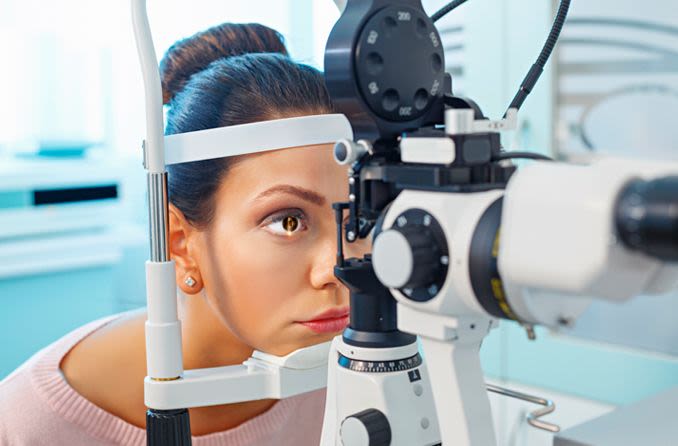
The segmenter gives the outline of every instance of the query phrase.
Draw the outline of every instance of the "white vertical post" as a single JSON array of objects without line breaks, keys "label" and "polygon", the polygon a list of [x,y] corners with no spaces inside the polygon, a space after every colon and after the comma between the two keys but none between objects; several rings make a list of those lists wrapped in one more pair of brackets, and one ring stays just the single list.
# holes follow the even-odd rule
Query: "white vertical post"
[{"label": "white vertical post", "polygon": [[149,216],[151,252],[151,259],[146,264],[147,294],[146,346],[147,366],[147,373],[150,378],[156,380],[166,380],[177,379],[183,375],[181,328],[177,310],[174,262],[170,260],[168,239],[169,227],[167,176],[164,153],[164,131],[162,89],[159,70],[146,10],[146,0],[132,0],[132,20],[145,88],[146,118],[147,133],[144,145],[144,163],[148,172]]},{"label": "white vertical post", "polygon": [[466,337],[443,340],[420,336],[432,386],[436,391],[434,397],[443,445],[452,444],[458,446],[496,446],[496,442],[489,399],[487,394],[479,356],[480,344],[486,333],[476,329],[477,333],[473,333]]},{"label": "white vertical post", "polygon": [[162,89],[158,64],[147,14],[145,0],[132,0],[132,18],[136,44],[142,72],[145,91],[146,121],[145,162],[149,173],[165,173],[164,147],[164,131],[163,110]]}]

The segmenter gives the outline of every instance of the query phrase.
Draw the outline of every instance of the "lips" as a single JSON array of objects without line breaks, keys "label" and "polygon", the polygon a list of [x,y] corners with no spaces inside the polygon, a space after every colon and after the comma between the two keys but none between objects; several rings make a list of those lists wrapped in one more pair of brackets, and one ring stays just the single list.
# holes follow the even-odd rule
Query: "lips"
[{"label": "lips", "polygon": [[349,310],[348,306],[343,308],[339,308],[331,309],[319,314],[308,320],[298,322],[302,325],[317,333],[334,333],[342,331],[348,324],[349,320]]}]

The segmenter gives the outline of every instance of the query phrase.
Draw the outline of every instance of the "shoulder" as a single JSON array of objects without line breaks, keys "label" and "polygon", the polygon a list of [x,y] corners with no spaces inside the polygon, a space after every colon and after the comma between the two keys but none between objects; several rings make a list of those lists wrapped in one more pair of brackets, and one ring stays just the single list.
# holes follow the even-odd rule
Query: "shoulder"
[{"label": "shoulder", "polygon": [[29,420],[34,417],[39,417],[44,414],[42,405],[31,384],[30,377],[30,360],[0,382],[0,437],[0,445],[28,444],[31,432]]},{"label": "shoulder", "polygon": [[[40,439],[46,440],[49,436],[45,432],[54,430],[54,420],[49,411],[41,402],[27,381],[27,376],[23,372],[13,376],[12,381],[4,381],[0,383],[0,422],[0,445],[26,445],[33,444],[38,445],[42,444]],[[37,420],[42,420],[38,426]]]},{"label": "shoulder", "polygon": [[75,446],[87,444],[94,444],[91,437],[83,434],[82,430],[61,415],[59,408],[54,407],[55,402],[51,398],[47,398],[37,389],[32,381],[32,371],[29,367],[14,374],[11,378],[0,382],[0,445],[25,446],[45,446],[55,444],[67,444]]},{"label": "shoulder", "polygon": [[87,436],[63,414],[68,413],[77,414],[77,398],[73,398],[75,393],[67,384],[59,370],[59,363],[62,357],[76,344],[87,335],[115,319],[114,316],[92,322],[73,331],[37,353],[11,374],[0,382],[0,445],[25,445],[70,444],[74,445],[93,444],[91,436],[87,441]]},{"label": "shoulder", "polygon": [[138,311],[123,314],[84,337],[65,353],[59,364],[61,369],[69,384],[78,390],[87,387],[91,380],[95,380],[100,382],[118,374],[122,370],[138,367],[139,359],[145,366],[144,345],[144,327],[145,313]]},{"label": "shoulder", "polygon": [[144,332],[145,311],[127,313],[86,337],[65,355],[59,366],[68,384],[85,398],[104,410],[136,426],[142,426],[145,422],[145,408],[143,398],[143,384],[146,371]]}]

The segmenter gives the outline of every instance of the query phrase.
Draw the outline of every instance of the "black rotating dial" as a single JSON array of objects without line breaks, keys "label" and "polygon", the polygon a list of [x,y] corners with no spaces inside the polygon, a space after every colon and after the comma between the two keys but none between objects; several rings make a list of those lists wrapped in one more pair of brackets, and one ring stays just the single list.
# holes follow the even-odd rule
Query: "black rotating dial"
[{"label": "black rotating dial", "polygon": [[444,79],[444,53],[439,34],[431,21],[422,11],[402,5],[387,7],[373,15],[366,23],[359,38],[356,50],[356,72],[358,80],[357,84],[363,97],[373,112],[382,118],[392,121],[409,121],[420,117],[425,114],[434,100],[442,91]]},{"label": "black rotating dial", "polygon": [[352,359],[340,354],[339,355],[338,363],[342,367],[356,372],[375,373],[387,373],[411,370],[422,365],[422,357],[417,353],[417,354],[408,358],[396,360],[376,361],[369,361]]},{"label": "black rotating dial", "polygon": [[340,432],[343,445],[370,446],[388,446],[391,444],[392,436],[390,424],[385,414],[376,409],[368,409],[352,415],[346,418],[342,423]]},{"label": "black rotating dial", "polygon": [[375,272],[380,281],[389,288],[395,288],[410,299],[419,302],[425,302],[437,296],[445,282],[448,270],[449,256],[446,238],[442,228],[436,219],[432,215],[421,209],[410,209],[399,215],[395,220],[392,228],[378,235],[375,241],[373,249],[373,263]]}]

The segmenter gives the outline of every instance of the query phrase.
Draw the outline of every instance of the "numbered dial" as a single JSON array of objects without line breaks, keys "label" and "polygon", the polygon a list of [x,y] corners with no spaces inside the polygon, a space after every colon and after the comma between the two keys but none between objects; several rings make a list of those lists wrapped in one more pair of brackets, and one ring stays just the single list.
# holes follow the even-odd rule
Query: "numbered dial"
[{"label": "numbered dial", "polygon": [[386,373],[410,370],[419,367],[422,363],[422,357],[418,354],[411,357],[403,359],[390,361],[367,361],[351,359],[343,355],[339,354],[339,365],[352,371],[370,373]]},{"label": "numbered dial", "polygon": [[436,296],[444,284],[447,275],[449,259],[446,239],[441,226],[433,216],[420,209],[410,209],[397,217],[392,228],[382,233],[376,238],[373,248],[373,266],[378,279],[386,286],[400,290],[404,295],[413,300],[420,302],[428,301]]},{"label": "numbered dial", "polygon": [[370,18],[364,27],[357,46],[355,66],[359,82],[358,86],[363,97],[373,111],[382,118],[392,121],[409,121],[422,116],[433,102],[433,98],[442,94],[444,75],[444,53],[439,34],[431,21],[422,11],[404,6],[391,6],[381,10]]},{"label": "numbered dial", "polygon": [[386,416],[380,411],[376,409],[368,409],[347,417],[342,423],[340,432],[342,444],[346,446],[390,446],[392,437],[389,421]]}]

